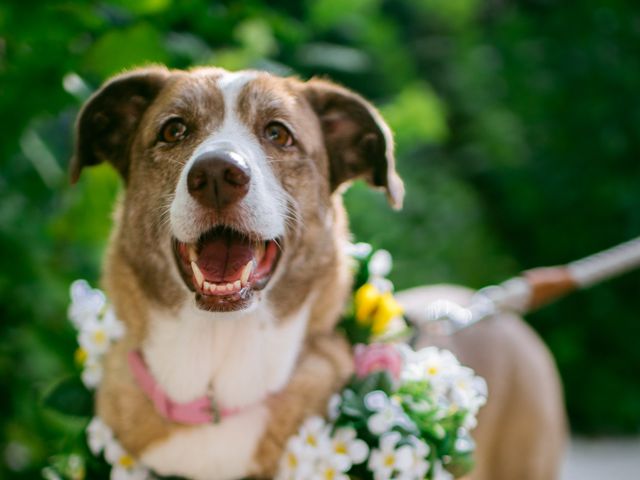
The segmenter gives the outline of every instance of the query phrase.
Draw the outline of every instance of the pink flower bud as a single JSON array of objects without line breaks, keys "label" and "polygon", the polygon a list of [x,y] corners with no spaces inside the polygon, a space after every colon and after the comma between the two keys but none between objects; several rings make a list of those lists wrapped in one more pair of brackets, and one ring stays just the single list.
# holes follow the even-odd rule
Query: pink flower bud
[{"label": "pink flower bud", "polygon": [[360,344],[356,345],[354,351],[355,372],[358,378],[363,378],[372,373],[378,371],[388,371],[394,381],[399,381],[403,364],[402,357],[400,353],[393,344],[375,343],[370,345]]}]

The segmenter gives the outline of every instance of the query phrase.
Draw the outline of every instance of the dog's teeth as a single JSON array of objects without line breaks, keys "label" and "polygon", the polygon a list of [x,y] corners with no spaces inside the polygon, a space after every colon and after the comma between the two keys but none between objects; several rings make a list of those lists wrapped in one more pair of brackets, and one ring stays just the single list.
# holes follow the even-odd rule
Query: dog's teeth
[{"label": "dog's teeth", "polygon": [[204,277],[198,266],[195,262],[196,261],[191,261],[191,265],[194,276],[198,286],[202,288],[204,281]]},{"label": "dog's teeth", "polygon": [[190,261],[193,262],[197,261],[197,254],[193,245],[189,245],[188,248],[188,253]]},{"label": "dog's teeth", "polygon": [[246,286],[248,282],[250,276],[253,270],[254,263],[252,259],[244,267],[242,272],[240,281],[242,286]]},{"label": "dog's teeth", "polygon": [[[216,293],[223,294],[239,290],[242,286],[242,281],[238,280],[232,283],[222,283],[218,284],[209,282],[203,280],[200,286],[204,292],[208,292],[213,294]],[[196,270],[194,269],[194,273]]]}]

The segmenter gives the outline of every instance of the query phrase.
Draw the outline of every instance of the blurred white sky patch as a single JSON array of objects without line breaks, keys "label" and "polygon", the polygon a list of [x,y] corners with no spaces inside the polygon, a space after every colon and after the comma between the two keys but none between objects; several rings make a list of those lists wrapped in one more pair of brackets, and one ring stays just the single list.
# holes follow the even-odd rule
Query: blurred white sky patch
[{"label": "blurred white sky patch", "polygon": [[82,102],[86,100],[91,94],[92,90],[80,76],[74,72],[70,72],[64,76],[62,82],[64,90],[73,96],[78,100]]},{"label": "blurred white sky patch", "polygon": [[31,463],[31,453],[26,446],[18,442],[13,441],[8,443],[4,451],[4,460],[6,465],[13,471],[19,472],[25,469]]},{"label": "blurred white sky patch", "polygon": [[54,155],[38,133],[32,128],[28,128],[20,139],[20,146],[23,154],[32,164],[44,182],[49,188],[53,188],[58,185],[64,176],[64,171],[59,165]]},{"label": "blurred white sky patch", "polygon": [[299,49],[296,53],[296,57],[299,62],[310,67],[317,68],[327,68],[334,69],[339,71],[357,73],[366,71],[371,65],[370,58],[362,51],[357,49],[329,43],[308,43]]}]

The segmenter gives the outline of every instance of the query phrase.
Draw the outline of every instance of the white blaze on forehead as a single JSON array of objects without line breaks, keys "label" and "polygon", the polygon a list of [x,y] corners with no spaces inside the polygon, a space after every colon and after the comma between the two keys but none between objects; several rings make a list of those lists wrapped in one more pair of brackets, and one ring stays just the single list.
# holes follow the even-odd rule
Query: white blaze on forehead
[{"label": "white blaze on forehead", "polygon": [[217,82],[218,87],[223,91],[223,94],[229,94],[233,100],[236,98],[239,92],[249,81],[253,80],[259,76],[259,72],[255,71],[242,71],[238,72],[226,72],[221,76]]},{"label": "white blaze on forehead", "polygon": [[248,194],[235,206],[234,218],[237,223],[236,227],[255,233],[266,239],[273,239],[284,235],[286,211],[286,194],[274,174],[268,162],[267,155],[252,130],[251,126],[242,122],[238,113],[239,97],[245,86],[261,74],[253,71],[246,72],[225,73],[218,78],[217,85],[223,95],[224,103],[224,118],[220,127],[212,132],[195,150],[185,165],[179,179],[170,211],[171,226],[175,237],[182,242],[191,243],[197,241],[201,234],[216,225],[211,219],[217,212],[208,211],[197,203],[187,190],[187,175],[198,156],[206,152],[222,149],[232,150],[245,158],[251,170],[251,181]]}]

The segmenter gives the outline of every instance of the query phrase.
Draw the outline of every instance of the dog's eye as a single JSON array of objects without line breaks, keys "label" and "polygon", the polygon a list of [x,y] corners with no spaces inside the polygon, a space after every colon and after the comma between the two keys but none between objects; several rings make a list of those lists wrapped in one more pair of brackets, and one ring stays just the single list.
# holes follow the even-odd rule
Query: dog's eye
[{"label": "dog's eye", "polygon": [[265,129],[264,134],[266,139],[277,146],[282,147],[288,147],[293,145],[293,137],[289,130],[282,124],[278,122],[270,122]]},{"label": "dog's eye", "polygon": [[170,143],[175,143],[185,138],[187,133],[187,128],[181,119],[175,118],[166,122],[162,128],[160,134],[160,139],[165,142]]}]

